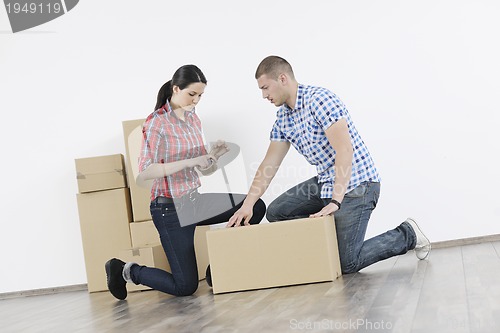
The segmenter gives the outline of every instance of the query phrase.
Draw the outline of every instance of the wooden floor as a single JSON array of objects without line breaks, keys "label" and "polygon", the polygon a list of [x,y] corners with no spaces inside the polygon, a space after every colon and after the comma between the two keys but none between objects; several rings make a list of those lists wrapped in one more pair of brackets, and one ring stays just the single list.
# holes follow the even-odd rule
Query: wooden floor
[{"label": "wooden floor", "polygon": [[156,291],[132,292],[126,301],[117,301],[107,292],[89,294],[85,291],[68,292],[50,295],[26,297],[0,300],[0,332],[219,332],[315,332],[319,331],[342,332],[454,332],[500,332],[500,242],[488,242],[480,244],[434,249],[428,260],[418,262],[413,252],[375,264],[358,273],[344,276],[332,282],[214,295],[205,282],[201,280],[199,290],[191,297],[173,297]]}]

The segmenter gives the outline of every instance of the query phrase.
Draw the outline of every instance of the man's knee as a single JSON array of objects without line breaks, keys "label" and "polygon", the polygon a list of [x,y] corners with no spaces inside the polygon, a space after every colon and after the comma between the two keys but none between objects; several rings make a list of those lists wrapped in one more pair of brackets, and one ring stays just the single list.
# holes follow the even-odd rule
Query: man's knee
[{"label": "man's knee", "polygon": [[282,219],[282,215],[280,211],[279,206],[276,202],[277,201],[273,201],[267,208],[266,214],[266,218],[269,222],[273,222],[278,221],[281,219]]},{"label": "man's knee", "polygon": [[266,219],[270,222],[274,222],[288,220],[296,218],[294,216],[290,216],[282,206],[276,205],[271,204],[267,209],[266,215]]},{"label": "man's knee", "polygon": [[348,274],[355,273],[357,272],[357,268],[355,264],[350,264],[346,265],[341,265],[342,274]]}]

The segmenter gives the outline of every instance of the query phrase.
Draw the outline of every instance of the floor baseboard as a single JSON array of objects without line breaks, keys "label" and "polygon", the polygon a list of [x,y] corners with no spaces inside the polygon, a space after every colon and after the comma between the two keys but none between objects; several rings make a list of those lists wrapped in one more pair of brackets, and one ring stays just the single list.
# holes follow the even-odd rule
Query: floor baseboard
[{"label": "floor baseboard", "polygon": [[461,239],[451,240],[436,242],[431,243],[433,249],[453,247],[456,246],[460,246],[478,244],[482,243],[500,241],[500,234],[494,234],[496,235],[491,235],[475,237]]},{"label": "floor baseboard", "polygon": [[79,284],[77,285],[72,285],[59,287],[47,288],[29,290],[23,291],[0,293],[0,299],[8,299],[22,297],[36,296],[54,294],[68,292],[88,290],[87,284]]}]

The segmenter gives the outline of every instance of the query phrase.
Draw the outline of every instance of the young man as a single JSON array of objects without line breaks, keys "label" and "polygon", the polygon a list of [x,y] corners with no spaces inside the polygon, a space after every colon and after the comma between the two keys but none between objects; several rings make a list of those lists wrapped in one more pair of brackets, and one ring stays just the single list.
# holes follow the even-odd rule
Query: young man
[{"label": "young man", "polygon": [[270,222],[308,217],[317,217],[334,214],[342,270],[344,274],[356,272],[376,262],[415,249],[418,259],[425,259],[429,254],[431,247],[429,240],[421,231],[415,221],[409,218],[394,229],[365,241],[364,238],[371,213],[376,206],[380,189],[380,177],[368,150],[355,127],[345,106],[335,94],[324,88],[299,84],[296,80],[291,66],[285,59],[275,56],[268,56],[259,64],[255,76],[264,98],[279,107],[277,118],[270,135],[271,141],[266,155],[258,169],[248,194],[242,206],[229,220],[228,227],[246,224],[252,216],[252,207],[266,190],[281,164],[291,145],[311,164],[316,166],[318,175],[290,189],[274,200],[268,207],[267,218]]}]

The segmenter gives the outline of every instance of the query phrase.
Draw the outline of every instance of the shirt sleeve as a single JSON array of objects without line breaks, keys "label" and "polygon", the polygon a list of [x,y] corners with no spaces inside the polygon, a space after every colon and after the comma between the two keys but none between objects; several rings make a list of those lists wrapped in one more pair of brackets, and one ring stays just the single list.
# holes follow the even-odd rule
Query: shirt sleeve
[{"label": "shirt sleeve", "polygon": [[276,118],[276,120],[271,130],[270,135],[270,140],[273,141],[288,141],[285,136],[282,129],[283,129],[284,123],[284,115],[280,108],[277,113]]},{"label": "shirt sleeve", "polygon": [[336,95],[329,91],[319,91],[321,92],[316,92],[311,100],[311,112],[314,117],[323,130],[325,131],[332,125],[341,119],[346,117],[346,109],[343,103]]},{"label": "shirt sleeve", "polygon": [[143,137],[140,155],[139,158],[139,172],[144,171],[147,167],[153,163],[158,163],[156,154],[157,154],[159,150],[158,148],[161,142],[161,130],[162,130],[157,117],[151,117],[146,120],[143,126],[142,133],[143,131]]}]

